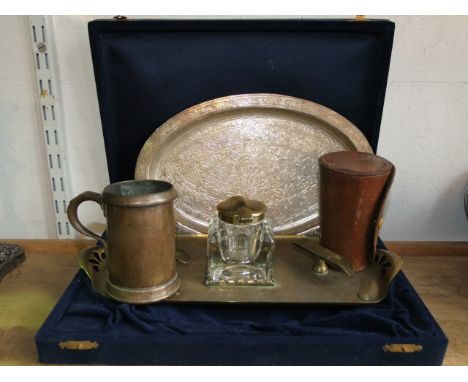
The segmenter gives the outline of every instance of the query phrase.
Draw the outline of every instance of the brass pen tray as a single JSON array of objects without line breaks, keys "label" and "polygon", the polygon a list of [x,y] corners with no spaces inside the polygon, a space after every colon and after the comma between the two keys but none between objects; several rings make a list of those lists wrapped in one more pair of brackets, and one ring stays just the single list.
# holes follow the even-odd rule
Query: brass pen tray
[{"label": "brass pen tray", "polygon": [[[318,275],[313,272],[314,256],[293,244],[311,240],[318,243],[318,238],[307,238],[300,236],[277,237],[274,258],[275,286],[205,286],[206,262],[206,235],[190,235],[177,237],[177,248],[182,256],[177,263],[177,272],[181,282],[181,289],[164,301],[183,303],[264,303],[307,304],[372,304],[381,301],[387,294],[390,283],[401,268],[402,262],[399,256],[389,251],[383,250],[377,251],[375,264],[368,266],[364,271],[348,275],[344,272],[330,268],[326,274]],[[80,266],[87,274],[95,291],[106,296],[105,283],[108,273],[106,257],[101,247],[89,247],[80,253]]]}]

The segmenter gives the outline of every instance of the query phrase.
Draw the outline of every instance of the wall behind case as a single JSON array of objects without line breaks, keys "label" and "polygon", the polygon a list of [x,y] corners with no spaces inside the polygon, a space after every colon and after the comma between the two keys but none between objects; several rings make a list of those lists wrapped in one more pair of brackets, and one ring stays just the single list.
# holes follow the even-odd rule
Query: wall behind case
[{"label": "wall behind case", "polygon": [[[468,183],[468,131],[466,125],[468,111],[468,16],[411,16],[378,16],[396,22],[395,38],[379,143],[378,153],[393,162],[398,170],[392,189],[381,236],[386,240],[468,240],[468,225],[463,208],[463,195]],[[0,17],[0,48],[8,47],[13,54],[1,57],[2,67],[8,68],[0,73],[0,107],[6,108],[7,113],[0,114],[2,125],[1,147],[9,147],[2,154],[0,189],[10,188],[0,196],[0,238],[44,238],[55,237],[47,192],[47,170],[42,159],[41,142],[38,136],[38,120],[35,113],[31,86],[26,86],[27,79],[14,91],[21,95],[16,102],[8,89],[20,69],[27,73],[30,45],[26,21],[20,16]],[[88,190],[100,191],[108,181],[102,133],[87,32],[87,23],[97,17],[87,16],[52,16],[47,19],[54,32],[65,126],[72,195]],[[102,224],[101,211],[94,205],[85,206],[79,211],[84,222]],[[15,25],[15,39],[20,42],[12,46],[6,35],[11,24]],[[15,102],[19,108],[7,108],[8,102]],[[22,57],[22,65],[16,68],[17,56]],[[18,179],[18,171],[24,175]]]},{"label": "wall behind case", "polygon": [[0,240],[4,238],[46,238],[55,236],[55,228],[44,144],[37,104],[33,57],[27,19],[21,16],[0,16],[0,187]]}]

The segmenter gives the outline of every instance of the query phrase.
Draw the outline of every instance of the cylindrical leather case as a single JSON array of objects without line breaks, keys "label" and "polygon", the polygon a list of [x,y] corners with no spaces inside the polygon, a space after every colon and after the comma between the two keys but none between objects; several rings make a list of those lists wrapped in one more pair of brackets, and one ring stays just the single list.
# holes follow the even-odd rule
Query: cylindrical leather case
[{"label": "cylindrical leather case", "polygon": [[342,151],[325,154],[319,158],[320,174],[320,210],[321,244],[351,261],[355,272],[361,271],[374,262],[377,239],[384,202],[394,177],[395,170],[393,164],[384,158],[372,154],[353,151]]}]

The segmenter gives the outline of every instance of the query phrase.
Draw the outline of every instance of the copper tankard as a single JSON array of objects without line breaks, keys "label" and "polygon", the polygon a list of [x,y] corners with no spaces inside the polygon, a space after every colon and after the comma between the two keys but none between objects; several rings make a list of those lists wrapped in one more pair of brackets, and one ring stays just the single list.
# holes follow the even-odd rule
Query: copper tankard
[{"label": "copper tankard", "polygon": [[[173,205],[173,201],[177,196],[177,192],[171,184],[163,181],[151,180],[132,180],[107,185],[101,194],[88,191],[77,196],[70,203],[67,210],[69,221],[76,230],[83,234],[102,241],[105,247],[105,252],[108,257],[109,271],[106,283],[106,292],[109,297],[122,302],[135,303],[151,303],[165,298],[175,293],[180,284],[176,271],[175,236],[175,227]],[[85,227],[78,219],[77,210],[80,204],[86,201],[93,201],[101,205],[107,221],[107,238],[102,238]]]}]

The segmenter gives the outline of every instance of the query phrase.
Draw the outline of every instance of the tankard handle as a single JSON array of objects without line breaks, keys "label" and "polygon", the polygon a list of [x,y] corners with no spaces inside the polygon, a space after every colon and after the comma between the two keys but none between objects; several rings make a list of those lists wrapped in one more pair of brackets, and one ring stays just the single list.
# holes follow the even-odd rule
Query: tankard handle
[{"label": "tankard handle", "polygon": [[68,206],[67,211],[67,215],[70,222],[73,227],[79,232],[87,236],[91,237],[100,241],[106,246],[105,240],[98,235],[87,228],[81,223],[78,217],[78,208],[80,204],[86,201],[93,201],[102,206],[102,199],[100,194],[95,192],[87,191],[80,194],[71,200]]}]

